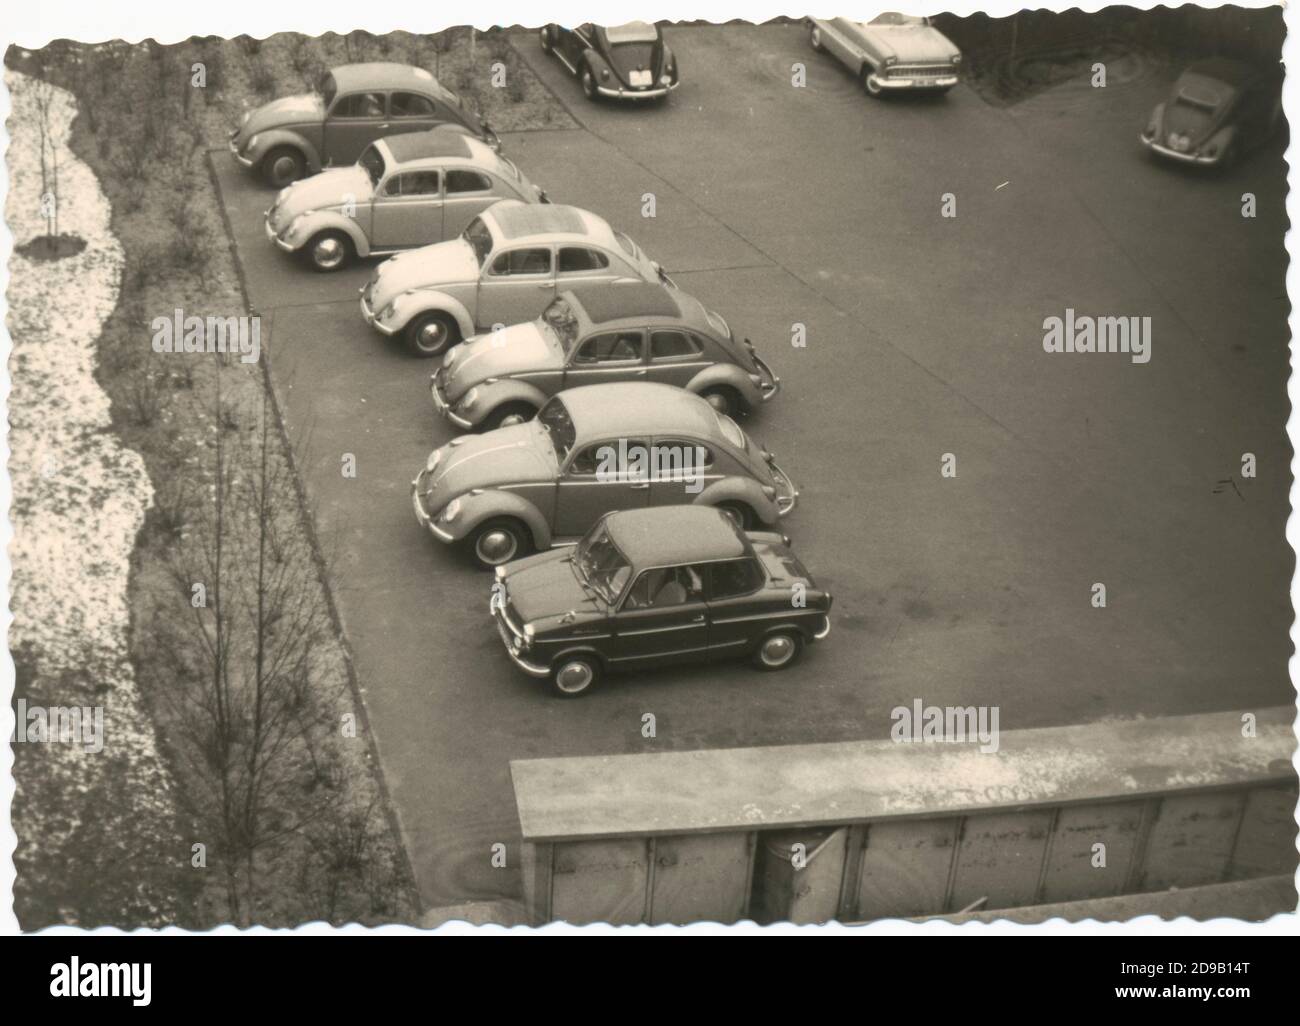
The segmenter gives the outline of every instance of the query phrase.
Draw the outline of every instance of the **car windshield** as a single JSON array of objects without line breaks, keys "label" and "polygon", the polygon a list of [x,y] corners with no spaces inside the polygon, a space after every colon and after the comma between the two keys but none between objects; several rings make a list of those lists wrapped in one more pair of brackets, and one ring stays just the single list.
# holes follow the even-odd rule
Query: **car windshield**
[{"label": "car windshield", "polygon": [[726,439],[734,446],[742,451],[748,451],[747,437],[742,429],[726,414],[716,413],[720,430]]},{"label": "car windshield", "polygon": [[481,218],[475,217],[465,229],[462,237],[472,245],[479,267],[483,266],[493,247],[493,238],[490,230]]},{"label": "car windshield", "polygon": [[562,297],[553,301],[541,315],[543,328],[548,329],[564,349],[567,356],[571,354],[572,349],[578,338],[578,320],[568,302]]},{"label": "car windshield", "polygon": [[608,604],[616,602],[633,570],[627,560],[609,536],[604,520],[591,530],[577,546],[574,563],[583,579],[590,587],[597,591]]},{"label": "car windshield", "polygon": [[368,172],[372,186],[377,186],[382,178],[385,168],[385,163],[382,156],[376,147],[372,145],[366,148],[357,162]]},{"label": "car windshield", "polygon": [[323,99],[323,103],[325,110],[329,109],[337,92],[337,86],[334,77],[332,73],[327,73],[321,80],[318,90]]},{"label": "car windshield", "polygon": [[576,439],[576,432],[569,413],[562,400],[558,396],[553,398],[542,408],[537,417],[537,421],[549,436],[556,453],[557,464],[562,466],[568,454],[572,449]]}]

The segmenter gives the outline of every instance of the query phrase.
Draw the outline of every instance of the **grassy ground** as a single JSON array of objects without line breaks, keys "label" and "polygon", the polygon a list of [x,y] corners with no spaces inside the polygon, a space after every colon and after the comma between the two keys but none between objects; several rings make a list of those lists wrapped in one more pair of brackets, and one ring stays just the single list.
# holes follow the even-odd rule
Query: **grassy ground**
[{"label": "grassy ground", "polygon": [[[227,921],[289,926],[309,920],[414,921],[418,906],[350,680],[346,643],[334,632],[311,652],[310,686],[279,758],[279,777],[255,852],[237,855],[213,833],[211,754],[195,736],[183,700],[200,676],[191,617],[178,588],[176,566],[211,542],[214,445],[219,436],[229,459],[252,460],[258,452],[265,383],[262,366],[211,356],[161,357],[151,351],[151,321],[176,309],[219,317],[246,313],[245,300],[206,162],[208,150],[221,147],[241,112],[278,95],[302,91],[332,64],[365,59],[417,63],[479,106],[497,131],[564,126],[571,122],[501,35],[451,30],[438,36],[275,36],[262,41],[205,39],[175,45],[57,44],[35,53],[11,49],[5,63],[72,90],[80,107],[70,146],[98,177],[113,209],[112,227],[127,259],[117,307],[98,342],[98,381],[112,399],[113,430],[144,459],[156,496],[134,554],[130,590],[132,663],[175,780],[187,838],[209,840],[206,872],[190,873],[188,847],[169,864],[143,865],[129,857],[128,838],[104,836],[57,866],[19,864],[16,901],[23,928],[34,929],[52,922],[111,923],[128,928],[143,921],[130,897],[141,874],[174,879],[180,908],[175,921],[199,929]],[[310,540],[310,511],[292,510],[294,544],[283,547],[314,603],[328,609],[328,597]],[[40,780],[30,780],[29,792],[43,799],[26,813],[114,823],[96,814],[97,794],[50,794]],[[288,468],[291,451],[277,424],[266,438],[272,464]],[[354,739],[338,726],[351,715],[363,725]],[[505,86],[490,85],[498,61],[506,67]],[[15,772],[39,772],[39,762],[16,763]],[[195,65],[203,65],[205,85],[193,86]]]}]

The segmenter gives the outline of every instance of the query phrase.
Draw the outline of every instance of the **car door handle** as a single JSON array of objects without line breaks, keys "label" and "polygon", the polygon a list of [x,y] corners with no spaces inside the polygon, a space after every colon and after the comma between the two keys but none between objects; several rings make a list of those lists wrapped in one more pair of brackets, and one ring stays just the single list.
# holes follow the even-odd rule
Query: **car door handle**
[{"label": "car door handle", "polygon": [[643,490],[649,488],[649,482],[641,482],[639,483],[632,483],[629,487],[633,490]]},{"label": "car door handle", "polygon": [[544,283],[540,283],[535,286],[539,289],[548,289],[552,287],[552,284],[548,282]]},{"label": "car door handle", "polygon": [[705,620],[705,614],[700,614],[695,617],[689,622],[696,623],[703,623]]}]

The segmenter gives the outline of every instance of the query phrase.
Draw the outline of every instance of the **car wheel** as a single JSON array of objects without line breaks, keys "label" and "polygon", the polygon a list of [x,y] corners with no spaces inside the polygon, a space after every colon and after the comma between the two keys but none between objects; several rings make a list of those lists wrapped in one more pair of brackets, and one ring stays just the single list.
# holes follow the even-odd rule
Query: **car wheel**
[{"label": "car wheel", "polygon": [[479,426],[479,430],[487,431],[503,427],[521,424],[533,419],[537,412],[536,408],[525,402],[511,402],[502,405],[491,412]]},{"label": "car wheel", "polygon": [[751,530],[755,522],[755,517],[752,509],[743,503],[735,502],[725,502],[716,507],[738,527],[742,530]]},{"label": "car wheel", "polygon": [[339,269],[347,264],[353,255],[351,241],[346,234],[338,230],[328,230],[319,233],[308,242],[303,251],[312,268],[320,272],[330,272]]},{"label": "car wheel", "polygon": [[813,49],[819,52],[823,51],[824,47],[820,28],[813,24],[810,28],[810,42]]},{"label": "car wheel", "polygon": [[541,48],[545,53],[549,54],[553,52],[554,46],[551,36],[551,25],[545,25],[539,31]]},{"label": "car wheel", "polygon": [[587,693],[595,688],[600,681],[602,674],[602,668],[598,660],[591,656],[575,654],[563,657],[557,662],[550,675],[550,681],[553,693],[562,698],[574,698]]},{"label": "car wheel", "polygon": [[802,652],[804,640],[801,634],[792,630],[782,630],[769,635],[763,640],[754,655],[754,662],[757,667],[766,671],[774,671],[784,669],[793,664]]},{"label": "car wheel", "polygon": [[733,389],[726,387],[717,387],[704,390],[701,395],[715,411],[725,416],[733,416],[739,412],[741,404],[738,396]]},{"label": "car wheel", "polygon": [[584,64],[581,70],[580,75],[582,90],[587,99],[594,102],[599,98],[595,78],[589,66]]},{"label": "car wheel", "polygon": [[283,146],[272,149],[263,159],[261,166],[263,176],[269,185],[276,188],[281,188],[303,177],[306,172],[306,163],[301,152],[291,147]]},{"label": "car wheel", "polygon": [[483,568],[493,568],[529,554],[531,549],[531,538],[523,524],[511,518],[496,518],[481,524],[471,535],[471,547],[474,557]]},{"label": "car wheel", "polygon": [[440,355],[451,346],[460,342],[460,331],[453,318],[444,312],[430,311],[415,316],[407,325],[404,334],[407,346],[415,355],[428,358]]},{"label": "car wheel", "polygon": [[884,89],[875,81],[871,67],[868,65],[863,67],[861,74],[861,78],[865,91],[874,98],[878,98],[882,97],[884,93]]}]

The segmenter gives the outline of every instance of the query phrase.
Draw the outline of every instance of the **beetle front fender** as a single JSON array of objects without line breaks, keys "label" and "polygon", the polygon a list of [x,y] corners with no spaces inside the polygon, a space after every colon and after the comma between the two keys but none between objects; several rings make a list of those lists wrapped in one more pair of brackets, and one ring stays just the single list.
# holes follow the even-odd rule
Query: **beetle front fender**
[{"label": "beetle front fender", "polygon": [[492,385],[478,385],[480,396],[477,405],[484,413],[475,418],[475,423],[480,423],[494,410],[507,403],[518,402],[525,402],[537,409],[541,408],[550,397],[530,382],[505,377]]},{"label": "beetle front fender", "polygon": [[336,211],[318,211],[302,219],[284,239],[297,250],[320,232],[327,230],[339,230],[349,237],[358,256],[363,258],[369,255],[369,240],[355,220]]},{"label": "beetle front fender", "polygon": [[464,304],[446,292],[432,289],[416,291],[398,298],[399,309],[393,323],[385,325],[396,331],[402,330],[413,317],[426,312],[439,311],[451,315],[457,322],[462,338],[468,339],[475,334],[475,323]]},{"label": "beetle front fender", "polygon": [[716,506],[729,502],[742,503],[752,509],[758,520],[769,526],[779,523],[780,518],[774,501],[766,496],[757,482],[750,479],[738,477],[727,477],[707,487],[693,500],[693,504],[708,506]]},{"label": "beetle front fender", "polygon": [[761,404],[762,398],[758,387],[742,369],[733,364],[714,364],[699,372],[686,386],[688,390],[698,395],[713,387],[729,387],[738,392],[744,401],[752,407]]},{"label": "beetle front fender", "polygon": [[534,504],[514,493],[498,490],[486,490],[478,494],[468,494],[460,496],[462,510],[453,524],[439,523],[439,527],[450,532],[456,540],[465,539],[483,522],[498,517],[511,517],[524,523],[530,531],[537,549],[543,551],[550,547],[552,536],[549,524]]},{"label": "beetle front fender", "polygon": [[307,166],[308,173],[313,174],[319,172],[322,168],[319,152],[315,146],[301,134],[290,129],[270,129],[256,133],[258,140],[256,148],[245,151],[245,156],[257,165],[273,149],[283,146],[289,146],[301,152]]}]

